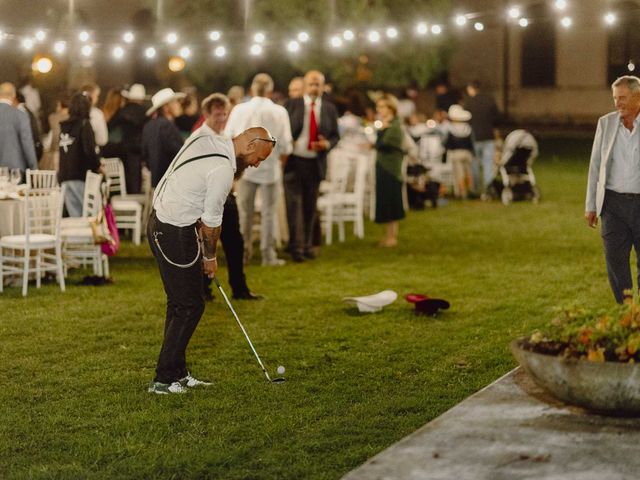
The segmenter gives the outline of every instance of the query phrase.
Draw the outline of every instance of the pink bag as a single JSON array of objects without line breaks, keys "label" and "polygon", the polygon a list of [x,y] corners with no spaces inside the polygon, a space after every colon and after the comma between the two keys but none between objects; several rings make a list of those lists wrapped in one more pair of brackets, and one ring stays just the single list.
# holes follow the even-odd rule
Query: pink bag
[{"label": "pink bag", "polygon": [[118,230],[116,221],[111,204],[107,203],[104,207],[104,217],[106,221],[111,238],[111,240],[107,242],[101,243],[101,251],[108,256],[114,256],[119,248],[120,242]]}]

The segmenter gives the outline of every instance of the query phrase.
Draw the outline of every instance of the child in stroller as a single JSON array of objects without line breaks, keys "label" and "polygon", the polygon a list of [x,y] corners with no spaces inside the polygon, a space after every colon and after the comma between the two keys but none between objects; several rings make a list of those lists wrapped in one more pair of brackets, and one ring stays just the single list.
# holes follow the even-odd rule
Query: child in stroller
[{"label": "child in stroller", "polygon": [[503,204],[507,205],[515,200],[530,200],[536,204],[540,198],[540,191],[536,184],[535,175],[531,167],[538,154],[538,146],[534,137],[527,130],[519,129],[511,132],[505,139],[499,164],[498,174],[493,181],[488,190],[487,194],[494,198],[500,198]]}]

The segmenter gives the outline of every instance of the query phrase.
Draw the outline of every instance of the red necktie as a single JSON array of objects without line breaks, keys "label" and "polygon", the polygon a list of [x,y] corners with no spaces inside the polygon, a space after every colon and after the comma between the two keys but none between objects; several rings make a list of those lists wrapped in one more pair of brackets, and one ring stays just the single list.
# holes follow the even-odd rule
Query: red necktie
[{"label": "red necktie", "polygon": [[310,110],[309,129],[309,137],[308,150],[312,150],[312,142],[316,142],[318,139],[318,128],[315,113],[315,101],[312,101]]}]

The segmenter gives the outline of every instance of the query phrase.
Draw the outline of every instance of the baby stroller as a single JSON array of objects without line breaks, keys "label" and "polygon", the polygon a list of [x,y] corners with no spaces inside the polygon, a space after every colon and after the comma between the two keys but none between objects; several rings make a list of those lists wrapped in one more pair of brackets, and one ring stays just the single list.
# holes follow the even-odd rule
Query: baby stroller
[{"label": "baby stroller", "polygon": [[534,137],[527,130],[519,129],[511,132],[505,139],[499,164],[498,174],[492,183],[489,194],[500,199],[505,206],[516,200],[530,200],[534,203],[538,203],[540,199],[540,192],[536,184],[535,176],[531,167],[538,154],[538,146]]}]

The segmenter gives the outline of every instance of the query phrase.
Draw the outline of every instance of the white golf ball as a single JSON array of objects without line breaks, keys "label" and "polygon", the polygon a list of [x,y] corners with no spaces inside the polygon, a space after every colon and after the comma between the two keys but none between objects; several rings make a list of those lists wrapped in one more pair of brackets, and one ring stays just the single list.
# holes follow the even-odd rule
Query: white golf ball
[{"label": "white golf ball", "polygon": [[277,371],[278,374],[284,374],[285,372],[285,367],[283,366],[278,366]]}]

